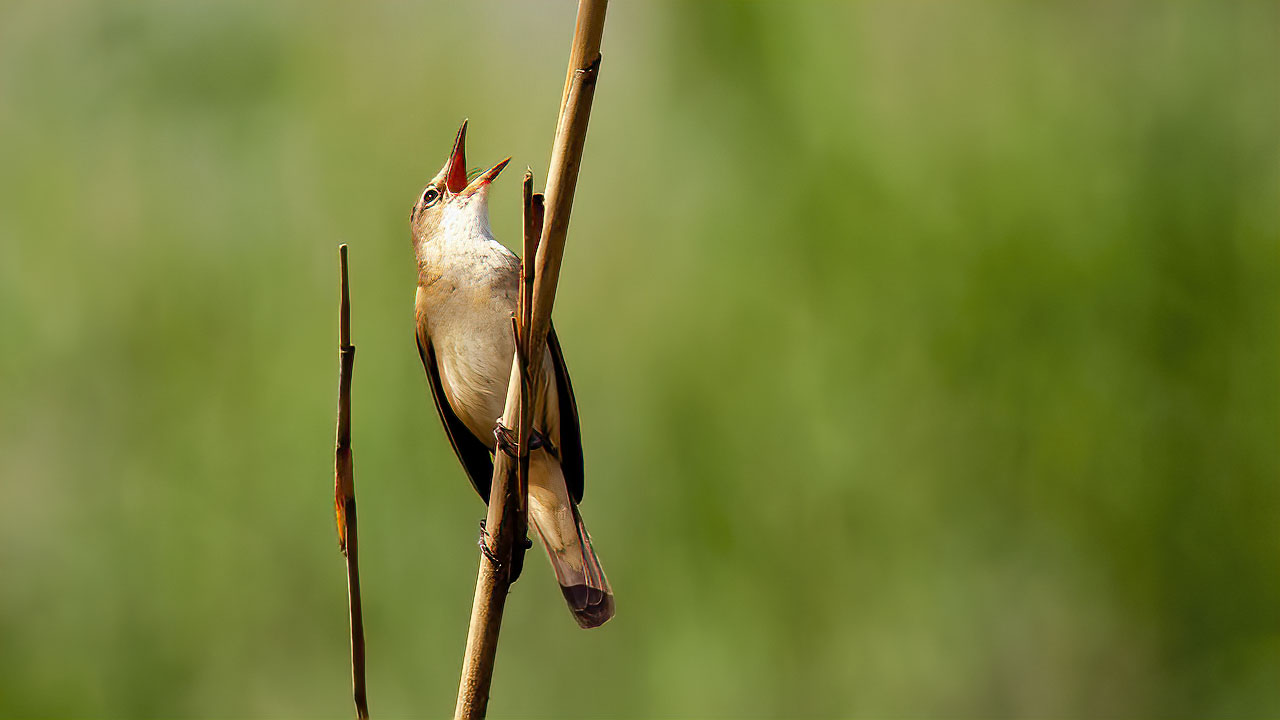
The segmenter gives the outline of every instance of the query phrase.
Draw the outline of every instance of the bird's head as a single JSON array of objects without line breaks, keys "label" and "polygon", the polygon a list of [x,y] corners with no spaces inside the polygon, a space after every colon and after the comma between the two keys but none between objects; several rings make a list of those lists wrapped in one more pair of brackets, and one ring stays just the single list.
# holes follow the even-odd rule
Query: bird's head
[{"label": "bird's head", "polygon": [[410,213],[411,230],[415,245],[430,241],[442,233],[468,233],[478,231],[488,232],[487,201],[488,186],[510,161],[508,157],[468,182],[465,155],[465,140],[467,125],[465,119],[457,133],[452,152],[440,171],[420,192]]}]

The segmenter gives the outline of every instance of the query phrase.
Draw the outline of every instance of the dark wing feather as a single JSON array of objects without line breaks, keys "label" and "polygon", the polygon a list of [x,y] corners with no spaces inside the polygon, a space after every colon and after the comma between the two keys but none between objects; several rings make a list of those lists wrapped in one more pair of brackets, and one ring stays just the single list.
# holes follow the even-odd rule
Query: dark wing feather
[{"label": "dark wing feather", "polygon": [[425,341],[420,334],[415,333],[421,358],[428,378],[434,400],[451,445],[467,473],[473,486],[487,504],[493,467],[489,449],[471,432],[453,410],[444,393],[433,347],[429,340]]},{"label": "dark wing feather", "polygon": [[560,438],[559,448],[563,475],[570,495],[576,503],[581,503],[584,491],[584,464],[578,411],[562,350],[553,326],[549,330],[547,341],[553,363],[559,398]]}]

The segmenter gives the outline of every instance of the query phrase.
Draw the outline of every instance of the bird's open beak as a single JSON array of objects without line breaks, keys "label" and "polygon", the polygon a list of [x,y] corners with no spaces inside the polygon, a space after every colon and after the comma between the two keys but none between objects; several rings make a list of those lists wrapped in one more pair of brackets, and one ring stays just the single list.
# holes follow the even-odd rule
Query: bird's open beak
[{"label": "bird's open beak", "polygon": [[465,141],[467,121],[464,120],[457,133],[452,153],[446,166],[445,175],[446,189],[452,193],[457,193],[467,186],[466,174]]},{"label": "bird's open beak", "polygon": [[508,157],[497,164],[474,179],[459,195],[466,197],[471,195],[494,180],[506,166],[512,158]]}]

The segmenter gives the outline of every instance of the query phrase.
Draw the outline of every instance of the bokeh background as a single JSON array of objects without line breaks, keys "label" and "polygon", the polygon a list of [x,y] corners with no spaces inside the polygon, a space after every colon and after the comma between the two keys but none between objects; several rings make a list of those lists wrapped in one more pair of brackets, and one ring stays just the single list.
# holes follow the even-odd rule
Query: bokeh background
[{"label": "bokeh background", "polygon": [[[604,58],[556,313],[584,418],[588,481],[584,511],[618,596],[618,618],[598,632],[576,630],[539,551],[509,603],[492,703],[493,717],[1275,717],[1280,714],[1280,12],[1276,3],[617,3],[610,9]],[[442,164],[460,119],[470,117],[470,160],[477,166],[516,156],[493,193],[493,227],[507,244],[517,243],[519,169],[545,174],[573,20],[573,3],[11,2],[0,4],[0,709],[2,717],[349,717],[345,584],[330,508],[336,361],[336,245],[351,244],[356,360],[354,423],[372,709],[375,717],[446,717],[453,703],[477,561],[476,528],[482,511],[439,427],[411,335],[414,273],[405,217],[422,185]]]}]

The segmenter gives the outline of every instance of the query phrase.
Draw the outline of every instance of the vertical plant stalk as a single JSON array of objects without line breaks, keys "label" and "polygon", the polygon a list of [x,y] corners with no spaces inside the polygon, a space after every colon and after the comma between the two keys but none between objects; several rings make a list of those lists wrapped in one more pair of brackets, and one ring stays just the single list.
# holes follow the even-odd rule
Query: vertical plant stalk
[{"label": "vertical plant stalk", "polygon": [[351,446],[350,395],[355,349],[350,340],[350,313],[347,244],[339,247],[340,266],[339,351],[340,368],[335,457],[335,509],[340,548],[346,560],[349,608],[353,697],[358,720],[369,719],[365,682],[365,650],[358,559],[358,536],[353,464]]},{"label": "vertical plant stalk", "polygon": [[[544,195],[533,192],[533,173],[527,170],[522,185],[523,211],[523,232],[520,286],[519,316],[512,318],[514,339],[517,352],[515,362],[520,372],[519,426],[517,430],[518,464],[515,497],[517,504],[515,538],[527,537],[528,479],[530,457],[527,449],[531,438],[533,405],[531,401],[534,385],[528,371],[528,358],[532,353],[527,328],[532,327],[532,315],[535,273],[533,267],[523,258],[536,258],[544,216]],[[513,551],[521,556],[513,559],[513,569],[523,568],[523,554],[526,548],[525,543],[517,543]]]},{"label": "vertical plant stalk", "polygon": [[[515,561],[517,528],[523,540],[526,525],[528,444],[533,406],[531,380],[539,378],[568,226],[600,62],[600,50],[607,0],[580,0],[565,89],[553,147],[545,196],[545,211],[541,223],[537,221],[531,177],[526,179],[525,204],[525,254],[522,260],[521,321],[516,329],[516,349],[502,422],[506,428],[518,428],[517,460],[501,450],[496,452],[486,524],[490,551],[497,560],[496,564],[481,555],[455,714],[457,720],[483,718],[486,714],[503,612]],[[541,232],[538,243],[530,240],[536,227]],[[526,267],[533,256],[532,281]]]}]

